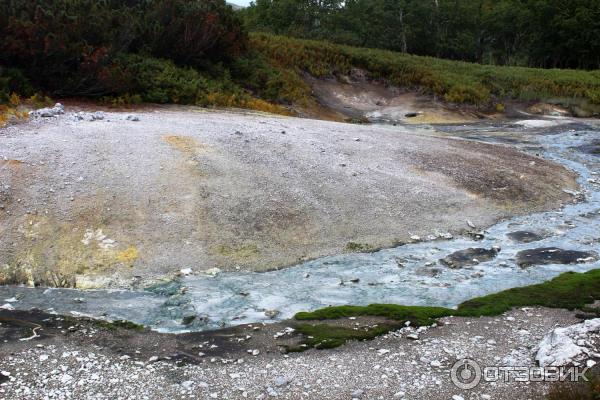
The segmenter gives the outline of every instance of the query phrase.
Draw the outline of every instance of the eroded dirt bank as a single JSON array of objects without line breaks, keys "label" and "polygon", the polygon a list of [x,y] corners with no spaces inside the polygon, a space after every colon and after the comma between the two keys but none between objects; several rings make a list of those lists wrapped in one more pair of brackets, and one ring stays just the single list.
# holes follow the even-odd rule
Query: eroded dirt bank
[{"label": "eroded dirt bank", "polygon": [[173,107],[137,113],[134,121],[125,113],[106,113],[101,120],[79,120],[71,112],[54,119],[9,127],[0,131],[0,260],[2,281],[56,286],[103,287],[150,280],[190,267],[197,271],[213,268],[263,270],[294,264],[300,260],[352,250],[392,246],[413,236],[468,230],[467,222],[484,227],[503,217],[551,208],[573,199],[565,190],[576,189],[575,175],[558,165],[506,147],[432,136],[429,130],[418,128],[364,126],[309,120]]}]

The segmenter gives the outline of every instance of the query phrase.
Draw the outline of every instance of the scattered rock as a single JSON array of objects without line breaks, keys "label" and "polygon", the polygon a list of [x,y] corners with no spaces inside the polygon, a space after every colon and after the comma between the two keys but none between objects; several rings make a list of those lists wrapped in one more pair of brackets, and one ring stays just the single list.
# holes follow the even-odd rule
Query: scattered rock
[{"label": "scattered rock", "polygon": [[552,247],[546,248],[531,249],[522,251],[517,254],[517,264],[522,268],[526,268],[535,265],[562,264],[575,264],[592,262],[598,260],[598,255],[592,252],[588,252],[571,250],[567,250]]},{"label": "scattered rock", "polygon": [[288,335],[290,335],[295,332],[295,329],[291,328],[292,327],[288,327],[281,331],[274,334],[274,338],[277,338],[275,339]]},{"label": "scattered rock", "polygon": [[105,114],[103,113],[104,112],[98,111],[91,114],[91,117],[93,121],[100,120],[104,120],[105,118]]},{"label": "scattered rock", "polygon": [[484,232],[480,232],[470,231],[468,233],[467,231],[467,236],[476,241],[482,241],[485,237],[485,236]]},{"label": "scattered rock", "polygon": [[507,237],[516,242],[523,243],[530,243],[542,240],[546,237],[533,232],[525,231],[518,231],[512,232],[507,234]]},{"label": "scattered rock", "polygon": [[[78,112],[74,114],[73,115],[73,119],[76,121],[82,121],[84,120],[89,121],[93,121],[104,120],[105,118],[105,113],[100,111],[95,112],[91,113],[85,112]],[[129,117],[126,118],[129,119]]]},{"label": "scattered rock", "polygon": [[126,120],[130,121],[134,121],[135,122],[140,121],[140,118],[138,116],[134,115],[128,115],[126,118]]},{"label": "scattered rock", "polygon": [[500,251],[498,248],[484,249],[486,248],[469,248],[469,249],[457,251],[442,259],[440,259],[440,263],[454,269],[462,268],[462,267],[478,265],[479,263],[488,261],[494,259]]},{"label": "scattered rock", "polygon": [[45,118],[49,118],[64,114],[64,107],[61,103],[57,103],[51,108],[43,108],[29,112],[29,116],[33,118],[38,118],[40,117]]},{"label": "scattered rock", "polygon": [[280,387],[281,387],[285,386],[289,384],[293,381],[293,377],[279,376],[280,377],[276,377],[274,381],[275,386]]},{"label": "scattered rock", "polygon": [[550,366],[567,366],[576,362],[578,363],[591,356],[596,357],[600,357],[592,349],[593,344],[587,339],[592,334],[600,332],[600,319],[588,320],[580,324],[555,329],[546,335],[537,347],[536,360],[541,367]]},{"label": "scattered rock", "polygon": [[416,275],[422,276],[426,276],[434,278],[437,277],[443,273],[442,269],[438,268],[421,268],[416,271]]},{"label": "scattered rock", "polygon": [[551,116],[569,116],[570,114],[569,110],[559,106],[551,104],[545,103],[536,103],[528,108],[527,111],[533,114]]},{"label": "scattered rock", "polygon": [[264,313],[268,318],[273,319],[277,318],[281,313],[279,310],[266,310]]},{"label": "scattered rock", "polygon": [[203,272],[209,276],[214,277],[221,273],[222,272],[220,268],[215,268],[217,267],[209,269]]}]

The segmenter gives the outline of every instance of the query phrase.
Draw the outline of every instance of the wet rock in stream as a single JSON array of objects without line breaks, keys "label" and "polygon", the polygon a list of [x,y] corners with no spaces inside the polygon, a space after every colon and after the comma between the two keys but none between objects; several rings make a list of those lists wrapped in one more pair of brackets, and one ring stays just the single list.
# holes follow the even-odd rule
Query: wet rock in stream
[{"label": "wet rock in stream", "polygon": [[553,247],[532,249],[522,251],[517,254],[517,264],[522,268],[526,268],[535,265],[562,264],[576,264],[593,262],[598,260],[598,254],[591,252],[569,250],[565,250]]},{"label": "wet rock in stream", "polygon": [[486,249],[484,248],[470,248],[468,249],[462,250],[455,252],[440,260],[440,263],[450,268],[454,268],[456,269],[464,267],[477,265],[484,262],[494,259],[501,250],[497,248]]},{"label": "wet rock in stream", "polygon": [[537,233],[526,231],[517,231],[515,232],[511,232],[507,234],[507,237],[516,242],[523,243],[530,243],[543,240],[546,237]]},{"label": "wet rock in stream", "polygon": [[443,271],[439,268],[421,268],[416,271],[417,276],[423,276],[435,278],[441,275]]},{"label": "wet rock in stream", "polygon": [[574,149],[576,149],[583,153],[588,154],[599,156],[600,156],[600,141],[594,141],[594,142],[583,145],[582,146],[574,147]]}]

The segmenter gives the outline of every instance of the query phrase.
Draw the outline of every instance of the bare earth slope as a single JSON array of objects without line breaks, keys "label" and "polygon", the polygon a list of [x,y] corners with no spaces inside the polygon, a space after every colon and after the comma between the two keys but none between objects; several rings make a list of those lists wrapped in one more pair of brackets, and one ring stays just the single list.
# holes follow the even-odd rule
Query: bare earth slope
[{"label": "bare earth slope", "polygon": [[486,226],[503,217],[556,207],[571,197],[562,190],[576,187],[574,174],[559,166],[505,147],[432,136],[417,128],[368,126],[172,107],[135,114],[141,121],[128,121],[125,113],[107,113],[102,121],[76,121],[72,115],[0,129],[0,283],[22,282],[81,287],[122,285],[137,276],[146,281],[190,267],[197,271],[213,268],[265,270],[293,264],[303,259],[343,252],[351,241],[369,248],[391,246],[412,236],[464,230],[468,219],[478,226]]}]

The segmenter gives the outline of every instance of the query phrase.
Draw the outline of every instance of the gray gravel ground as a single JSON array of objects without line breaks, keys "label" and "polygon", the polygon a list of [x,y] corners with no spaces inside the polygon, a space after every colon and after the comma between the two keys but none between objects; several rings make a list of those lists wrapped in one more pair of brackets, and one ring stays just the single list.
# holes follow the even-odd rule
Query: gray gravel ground
[{"label": "gray gravel ground", "polygon": [[351,241],[363,249],[393,246],[415,235],[427,236],[437,231],[456,233],[468,229],[467,220],[483,228],[504,217],[556,207],[571,197],[562,190],[576,187],[573,174],[557,165],[506,147],[433,136],[430,130],[420,128],[368,126],[230,112],[210,112],[195,108],[171,107],[136,111],[136,122],[125,113],[109,112],[93,120],[87,113],[81,121],[73,112],[0,129],[0,267],[0,281],[85,288],[130,285],[135,278],[150,281],[189,267],[197,271],[211,268],[264,270],[290,265],[306,259],[344,252]]},{"label": "gray gravel ground", "polygon": [[[197,361],[192,365],[164,359],[165,352],[172,351],[173,335],[161,337],[156,334],[133,334],[141,342],[123,342],[123,338],[132,334],[108,331],[86,326],[54,333],[39,331],[43,336],[26,342],[5,335],[8,323],[0,324],[0,332],[5,341],[0,352],[0,370],[10,374],[9,379],[0,385],[0,398],[5,399],[234,399],[384,399],[536,399],[547,387],[544,383],[482,383],[472,391],[461,390],[451,384],[450,369],[459,358],[472,358],[483,366],[534,366],[534,349],[545,334],[557,326],[566,326],[577,322],[573,312],[525,307],[499,317],[474,319],[446,318],[441,320],[441,326],[418,333],[418,340],[408,339],[415,331],[406,329],[369,342],[355,342],[335,350],[310,351],[298,354],[284,355],[268,349],[276,343],[271,334],[285,326],[272,325],[255,332],[241,346],[216,355],[226,344],[211,339],[184,337],[178,339],[196,347]],[[247,350],[262,349],[258,355],[252,356]],[[233,343],[237,335],[227,335]]]}]

